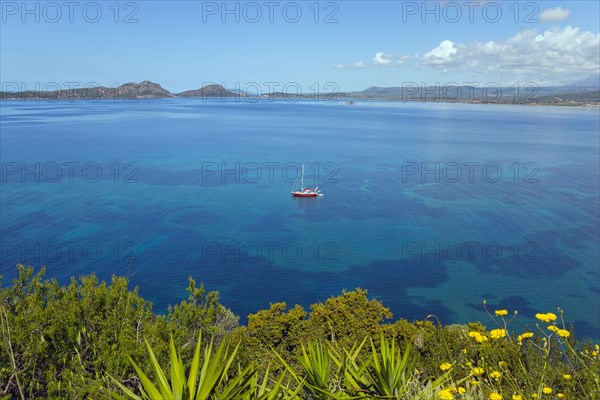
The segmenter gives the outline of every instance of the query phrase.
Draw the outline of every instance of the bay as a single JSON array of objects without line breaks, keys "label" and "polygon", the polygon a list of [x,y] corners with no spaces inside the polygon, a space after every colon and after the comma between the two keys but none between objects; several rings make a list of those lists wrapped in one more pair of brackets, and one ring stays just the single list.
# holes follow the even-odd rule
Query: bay
[{"label": "bay", "polygon": [[[600,232],[599,109],[430,103],[355,102],[354,106],[339,102],[166,99],[130,101],[3,102],[0,117],[0,156],[2,165],[0,229],[2,245],[1,273],[5,287],[16,276],[16,263],[47,267],[47,274],[66,284],[71,276],[93,273],[106,280],[114,274],[128,276],[159,312],[185,298],[188,275],[221,293],[221,301],[243,318],[278,301],[306,306],[360,286],[391,309],[395,316],[414,320],[434,314],[445,322],[491,321],[481,304],[486,298],[489,309],[504,308],[520,311],[514,329],[533,322],[535,312],[554,312],[560,306],[579,337],[600,338]],[[324,195],[315,199],[295,199],[289,195],[301,164],[305,165],[307,185],[318,184]]]}]

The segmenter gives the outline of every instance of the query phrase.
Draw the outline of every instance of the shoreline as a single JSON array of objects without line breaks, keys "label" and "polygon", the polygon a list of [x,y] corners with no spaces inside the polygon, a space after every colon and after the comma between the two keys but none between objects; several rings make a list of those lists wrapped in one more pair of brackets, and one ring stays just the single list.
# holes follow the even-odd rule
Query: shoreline
[{"label": "shoreline", "polygon": [[[93,98],[69,97],[58,98],[48,97],[14,97],[0,98],[0,104],[11,102],[36,102],[61,103],[81,101],[92,103],[103,101],[124,102],[128,101],[151,100],[161,100],[170,99],[177,100],[182,99],[221,100],[222,103],[235,102],[247,102],[251,103],[280,101],[292,103],[297,103],[303,101],[312,101],[316,103],[372,102],[408,103],[455,104],[488,105],[539,106],[566,107],[596,109],[600,109],[600,102],[575,102],[571,101],[565,102],[525,102],[481,101],[473,100],[467,101],[404,99],[376,98],[343,98],[329,99],[325,98],[316,100],[312,97],[303,97],[291,99],[287,99],[283,97],[267,96],[264,95],[259,97],[245,96],[205,96],[193,97],[189,96],[149,97],[103,97]],[[355,104],[344,104],[350,106]]]}]

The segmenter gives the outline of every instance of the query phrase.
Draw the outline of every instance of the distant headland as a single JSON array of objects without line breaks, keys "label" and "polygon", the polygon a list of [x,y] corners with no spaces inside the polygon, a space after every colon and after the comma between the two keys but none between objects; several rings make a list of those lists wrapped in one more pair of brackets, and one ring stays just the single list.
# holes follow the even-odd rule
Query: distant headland
[{"label": "distant headland", "polygon": [[[228,89],[219,84],[213,83],[204,85],[199,88],[176,93],[171,92],[157,83],[146,80],[139,83],[126,83],[115,87],[97,86],[60,88],[60,85],[46,85],[43,89],[31,90],[23,90],[24,86],[16,83],[3,85],[4,91],[0,91],[0,100],[92,100],[137,99],[190,98],[237,98],[252,101],[264,98],[269,99],[335,101],[372,100],[414,102],[439,102],[495,104],[551,105],[595,107],[600,106],[600,86],[596,79],[588,79],[563,86],[538,87],[530,83],[521,86],[502,87],[496,84],[489,84],[480,86],[451,84],[428,86],[409,81],[398,87],[371,87],[362,91],[340,92],[325,90],[321,93],[316,92],[302,93],[297,83],[290,92],[275,91],[260,93],[235,89]],[[253,89],[260,89],[260,85],[252,85]]]}]

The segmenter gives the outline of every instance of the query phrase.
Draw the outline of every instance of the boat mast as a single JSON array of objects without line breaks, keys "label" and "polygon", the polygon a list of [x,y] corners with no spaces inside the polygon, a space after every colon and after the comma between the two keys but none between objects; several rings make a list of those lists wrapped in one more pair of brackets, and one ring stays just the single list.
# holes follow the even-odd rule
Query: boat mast
[{"label": "boat mast", "polygon": [[301,170],[301,190],[304,190],[303,175],[304,177],[304,166],[302,163]]}]

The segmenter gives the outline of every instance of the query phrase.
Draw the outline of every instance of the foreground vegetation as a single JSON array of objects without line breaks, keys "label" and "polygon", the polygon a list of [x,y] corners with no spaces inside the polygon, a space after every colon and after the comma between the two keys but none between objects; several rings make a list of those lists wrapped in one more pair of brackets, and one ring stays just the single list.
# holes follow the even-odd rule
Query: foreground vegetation
[{"label": "foreground vegetation", "polygon": [[164,315],[153,313],[151,304],[139,296],[137,289],[129,290],[126,278],[114,277],[110,283],[100,282],[94,275],[72,280],[68,286],[60,286],[55,280],[45,278],[43,269],[37,273],[30,267],[19,266],[19,277],[0,291],[0,398],[28,399],[32,398],[200,399],[386,399],[593,399],[600,398],[600,361],[598,346],[590,342],[578,342],[564,321],[562,310],[536,314],[538,325],[511,333],[511,323],[518,314],[507,310],[489,310],[490,318],[498,326],[490,331],[480,323],[442,326],[433,315],[422,321],[392,320],[392,312],[377,300],[369,300],[365,290],[348,291],[323,303],[313,304],[308,311],[297,305],[289,309],[284,302],[271,304],[270,308],[249,316],[247,326],[240,326],[237,317],[218,302],[218,293],[207,291],[189,278],[189,298],[172,307]]}]

